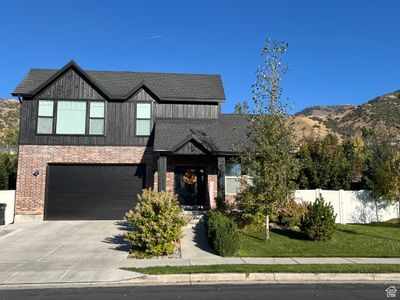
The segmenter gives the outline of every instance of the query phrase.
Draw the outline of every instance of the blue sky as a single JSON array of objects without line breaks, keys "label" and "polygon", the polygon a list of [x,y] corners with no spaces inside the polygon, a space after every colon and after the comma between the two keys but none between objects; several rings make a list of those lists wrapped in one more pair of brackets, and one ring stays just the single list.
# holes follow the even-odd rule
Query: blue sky
[{"label": "blue sky", "polygon": [[0,1],[0,98],[9,98],[12,91],[30,68],[60,68],[72,58],[84,69],[196,73],[218,73],[222,75],[227,101],[223,108],[223,112],[232,112],[235,103],[251,98],[251,86],[255,79],[255,72],[261,61],[260,51],[266,37],[285,41],[290,44],[286,59],[290,66],[290,72],[284,80],[284,93],[295,106],[294,112],[311,105],[358,104],[380,95],[400,89],[400,25],[399,21],[400,1],[354,1],[350,0],[280,1],[231,0],[227,1],[172,1],[124,1],[120,0],[70,1],[5,1]]}]

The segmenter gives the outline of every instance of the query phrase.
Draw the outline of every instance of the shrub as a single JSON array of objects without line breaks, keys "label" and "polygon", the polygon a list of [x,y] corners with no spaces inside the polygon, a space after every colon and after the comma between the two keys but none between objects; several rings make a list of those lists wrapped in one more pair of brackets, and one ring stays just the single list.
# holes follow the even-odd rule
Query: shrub
[{"label": "shrub", "polygon": [[226,200],[220,197],[216,197],[215,200],[216,205],[216,209],[220,211],[227,211],[228,209],[228,205],[226,201]]},{"label": "shrub", "polygon": [[16,185],[17,165],[17,155],[6,153],[1,153],[0,156],[0,190],[4,190],[15,189]]},{"label": "shrub", "polygon": [[334,212],[333,206],[329,203],[325,203],[324,199],[321,197],[317,198],[315,202],[308,205],[308,210],[302,219],[300,229],[312,240],[327,240],[332,238],[334,232],[336,215]]},{"label": "shrub", "polygon": [[208,238],[212,246],[217,252],[220,256],[232,256],[236,254],[239,249],[239,233],[236,223],[223,213],[219,211],[211,211],[205,218],[207,228],[207,232]]},{"label": "shrub", "polygon": [[127,233],[125,237],[128,242],[132,244],[132,248],[131,253],[136,256],[141,257],[148,257],[168,255],[173,253],[179,240],[182,236],[182,227],[187,224],[187,220],[183,214],[175,195],[169,192],[157,192],[150,189],[143,191],[143,194],[138,196],[139,202],[135,207],[133,211],[131,209],[126,215],[126,219],[129,224],[133,226],[133,230]]},{"label": "shrub", "polygon": [[287,229],[294,228],[292,227],[300,226],[301,221],[303,217],[306,213],[308,209],[308,205],[306,202],[302,202],[298,203],[292,198],[286,203],[284,207],[283,207],[278,210],[277,223]]}]

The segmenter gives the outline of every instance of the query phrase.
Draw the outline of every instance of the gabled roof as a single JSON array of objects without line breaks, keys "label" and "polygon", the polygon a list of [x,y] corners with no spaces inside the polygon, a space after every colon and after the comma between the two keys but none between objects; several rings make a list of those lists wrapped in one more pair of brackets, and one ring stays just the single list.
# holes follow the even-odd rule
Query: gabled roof
[{"label": "gabled roof", "polygon": [[70,69],[74,70],[92,85],[98,89],[107,99],[123,100],[128,98],[138,90],[144,87],[151,91],[159,100],[170,101],[196,101],[209,102],[224,101],[225,97],[220,75],[192,74],[161,73],[139,72],[111,71],[89,71],[81,69],[73,60],[59,70],[49,69],[31,69],[12,94],[14,96],[21,96],[32,97],[38,93]]},{"label": "gabled roof", "polygon": [[238,146],[246,140],[247,136],[247,120],[245,116],[233,114],[221,114],[218,119],[157,119],[155,125],[154,151],[172,153],[189,141],[193,140],[202,146],[211,153],[228,153],[235,154],[238,150]]},{"label": "gabled roof", "polygon": [[209,153],[214,149],[210,149],[209,145],[202,140],[200,139],[192,132],[192,133],[181,141],[174,147],[170,150],[175,153],[176,153],[186,145],[190,144],[191,145],[195,146],[198,150],[205,154],[205,153]]}]

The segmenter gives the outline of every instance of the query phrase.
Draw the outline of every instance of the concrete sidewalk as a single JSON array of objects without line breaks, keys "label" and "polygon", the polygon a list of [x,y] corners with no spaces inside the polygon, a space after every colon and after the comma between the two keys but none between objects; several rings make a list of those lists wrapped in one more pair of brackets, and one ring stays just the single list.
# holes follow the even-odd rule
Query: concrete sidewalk
[{"label": "concrete sidewalk", "polygon": [[127,229],[125,224],[117,221],[59,221],[16,225],[8,225],[3,228],[10,233],[0,237],[0,285],[25,284],[54,284],[87,282],[85,283],[119,282],[143,278],[143,274],[122,270],[123,267],[180,266],[238,264],[293,264],[400,264],[400,258],[295,258],[260,258],[240,257],[224,258],[217,255],[209,248],[202,225],[185,228],[185,237],[182,242],[182,259],[128,259],[127,255],[130,247],[124,240],[123,235]]},{"label": "concrete sidewalk", "polygon": [[400,258],[370,258],[334,257],[312,258],[299,258],[295,257],[291,258],[273,258],[243,257],[227,257],[227,258],[217,256],[210,258],[206,257],[202,258],[174,259],[143,259],[135,260],[130,266],[137,268],[161,266],[189,266],[212,265],[235,264],[235,265],[244,264],[274,265],[287,264],[295,265],[298,264],[400,264]]}]

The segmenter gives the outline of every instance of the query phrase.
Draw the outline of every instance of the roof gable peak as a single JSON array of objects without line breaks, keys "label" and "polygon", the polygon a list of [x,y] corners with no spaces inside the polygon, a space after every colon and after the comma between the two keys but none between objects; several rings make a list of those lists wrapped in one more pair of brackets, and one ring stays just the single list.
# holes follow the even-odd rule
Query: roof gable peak
[{"label": "roof gable peak", "polygon": [[111,97],[110,96],[96,81],[73,60],[71,60],[59,70],[57,71],[52,75],[45,81],[31,92],[28,96],[34,97],[44,90],[47,87],[70,70],[73,70],[91,85],[95,88],[104,96],[109,99]]}]

